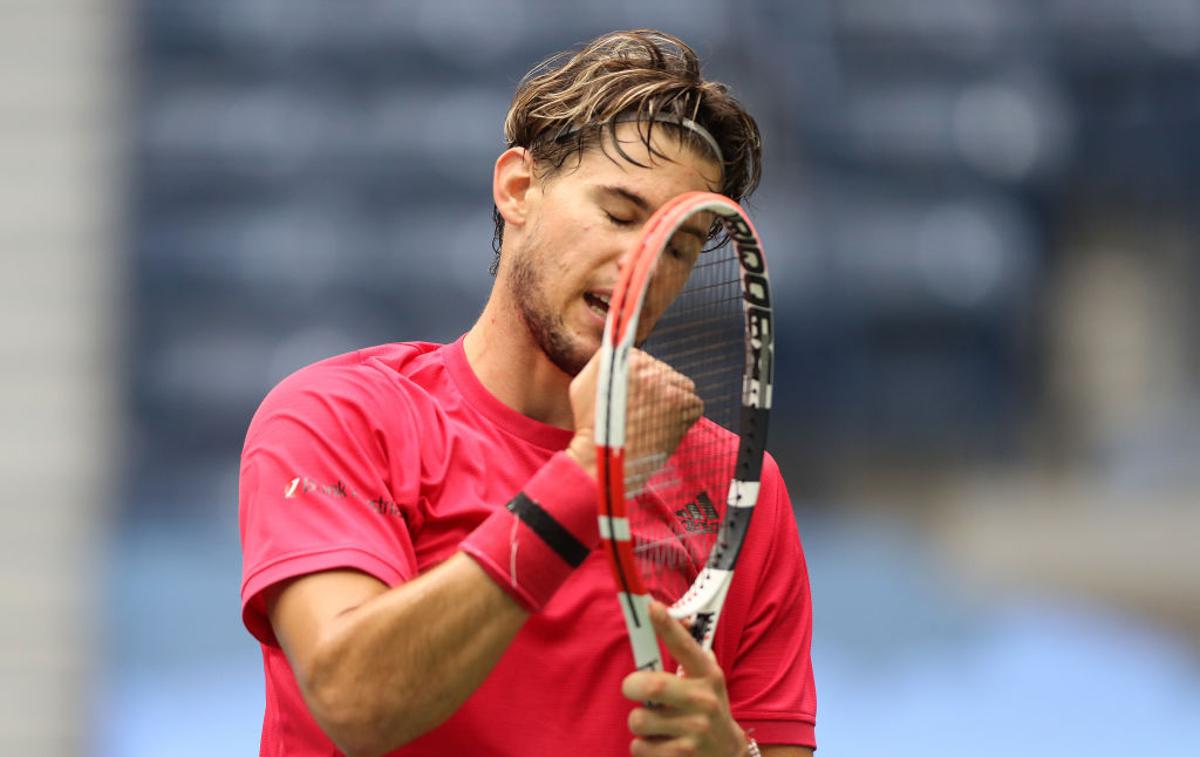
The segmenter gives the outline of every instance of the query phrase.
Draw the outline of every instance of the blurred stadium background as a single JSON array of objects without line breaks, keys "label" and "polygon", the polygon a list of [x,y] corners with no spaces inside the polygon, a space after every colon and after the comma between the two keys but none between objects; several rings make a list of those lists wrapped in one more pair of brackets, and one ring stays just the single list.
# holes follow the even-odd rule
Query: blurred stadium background
[{"label": "blurred stadium background", "polygon": [[1186,0],[694,0],[568,4],[544,0],[423,0],[410,2],[5,0],[0,5],[0,331],[0,472],[7,512],[0,539],[0,753],[110,757],[255,754],[263,700],[258,648],[239,625],[235,471],[245,424],[268,387],[301,364],[362,345],[402,339],[450,340],[469,326],[490,285],[490,174],[511,89],[535,60],[615,27],[658,26],[687,38],[760,119],[768,150],[764,184],[751,206],[770,254],[782,314],[778,411],[771,446],[788,474],[813,577],[821,755],[1198,755],[1200,738],[1200,1]]}]

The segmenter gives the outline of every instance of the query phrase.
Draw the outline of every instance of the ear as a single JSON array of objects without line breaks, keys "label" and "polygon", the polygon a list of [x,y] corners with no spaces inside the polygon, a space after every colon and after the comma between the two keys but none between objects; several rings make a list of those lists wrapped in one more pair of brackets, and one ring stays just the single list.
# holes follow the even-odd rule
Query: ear
[{"label": "ear", "polygon": [[531,190],[535,187],[532,157],[525,148],[513,147],[501,154],[495,163],[493,181],[493,202],[504,219],[506,226],[523,226],[528,214]]}]

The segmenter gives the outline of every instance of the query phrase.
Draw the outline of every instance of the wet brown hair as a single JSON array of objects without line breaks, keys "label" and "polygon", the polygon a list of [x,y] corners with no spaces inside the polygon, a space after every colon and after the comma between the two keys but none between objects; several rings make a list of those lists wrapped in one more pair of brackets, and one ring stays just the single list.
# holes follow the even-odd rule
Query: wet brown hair
[{"label": "wet brown hair", "polygon": [[[679,38],[660,31],[640,29],[609,33],[588,43],[580,50],[559,52],[533,68],[519,83],[503,128],[508,147],[524,147],[532,154],[540,178],[546,179],[561,171],[573,158],[576,165],[586,151],[597,146],[607,154],[610,147],[624,160],[643,165],[627,154],[616,139],[618,123],[637,121],[641,137],[652,157],[666,158],[651,143],[655,128],[667,128],[694,151],[718,159],[705,139],[680,123],[687,118],[708,132],[719,147],[723,159],[720,192],[739,202],[755,190],[761,175],[761,141],[757,124],[722,83],[703,79],[697,54]],[[505,221],[494,207],[493,274],[497,271]]]}]

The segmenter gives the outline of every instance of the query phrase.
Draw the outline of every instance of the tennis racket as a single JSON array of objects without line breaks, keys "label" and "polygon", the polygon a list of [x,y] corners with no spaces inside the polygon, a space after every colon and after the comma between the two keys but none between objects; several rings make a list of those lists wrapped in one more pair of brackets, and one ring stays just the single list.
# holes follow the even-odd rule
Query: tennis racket
[{"label": "tennis racket", "polygon": [[[737,203],[719,194],[691,191],[665,204],[648,220],[638,248],[624,267],[610,301],[601,347],[596,406],[596,431],[599,489],[599,530],[613,572],[637,670],[663,670],[662,655],[647,612],[652,598],[665,603],[674,618],[690,621],[691,634],[709,650],[758,496],[772,390],[773,329],[767,268],[756,230]],[[714,214],[733,242],[686,260],[671,243],[681,226],[696,214]],[[695,422],[696,403],[687,408],[662,398],[671,392],[646,391],[646,381],[685,381],[703,403],[703,415]],[[673,449],[662,449],[664,430],[690,423]]]}]

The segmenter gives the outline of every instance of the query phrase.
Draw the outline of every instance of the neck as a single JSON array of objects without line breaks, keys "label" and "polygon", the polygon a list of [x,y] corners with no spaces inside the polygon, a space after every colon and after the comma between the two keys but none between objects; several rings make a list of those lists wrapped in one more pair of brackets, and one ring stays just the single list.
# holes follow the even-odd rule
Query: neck
[{"label": "neck", "polygon": [[569,398],[570,377],[557,368],[545,355],[525,326],[517,309],[508,299],[501,286],[496,286],[481,316],[466,335],[463,345],[467,360],[478,379],[489,392],[507,406],[531,418],[560,428],[573,429],[574,423]]}]

